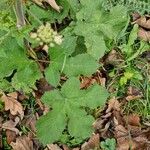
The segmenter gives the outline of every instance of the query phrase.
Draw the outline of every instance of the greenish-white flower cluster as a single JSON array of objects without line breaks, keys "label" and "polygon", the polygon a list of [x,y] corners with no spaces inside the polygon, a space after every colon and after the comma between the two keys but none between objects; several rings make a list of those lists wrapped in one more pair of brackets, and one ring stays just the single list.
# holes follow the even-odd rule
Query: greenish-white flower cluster
[{"label": "greenish-white flower cluster", "polygon": [[30,37],[34,39],[38,42],[39,42],[40,45],[47,45],[49,47],[54,47],[57,43],[57,45],[61,45],[63,38],[62,40],[62,35],[60,35],[55,31],[52,29],[50,24],[48,23],[45,24],[47,25],[43,25],[39,26],[39,27],[36,32],[32,32],[30,33]]}]

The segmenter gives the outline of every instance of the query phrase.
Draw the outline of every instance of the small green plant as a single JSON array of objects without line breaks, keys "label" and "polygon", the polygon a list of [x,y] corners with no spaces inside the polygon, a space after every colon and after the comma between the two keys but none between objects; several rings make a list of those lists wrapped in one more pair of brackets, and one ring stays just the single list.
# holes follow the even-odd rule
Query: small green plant
[{"label": "small green plant", "polygon": [[106,139],[106,140],[101,142],[100,145],[100,146],[102,149],[103,150],[116,150],[116,140],[112,138],[113,139],[108,139],[110,138]]},{"label": "small green plant", "polygon": [[[51,143],[56,142],[54,141],[59,141],[61,136],[63,133],[63,131],[67,129],[71,137],[72,137],[76,140],[80,141],[80,142],[90,136],[93,131],[91,126],[94,120],[92,116],[87,114],[84,108],[87,107],[93,109],[99,106],[103,106],[106,101],[108,94],[106,90],[102,87],[98,85],[94,85],[88,89],[86,90],[80,90],[80,83],[78,79],[74,77],[73,77],[68,80],[64,84],[61,89],[61,91],[57,90],[50,92],[45,93],[42,99],[44,103],[51,107],[52,107],[52,111],[51,111],[46,115],[41,117],[39,121],[37,123],[37,133],[39,138],[44,144]],[[49,134],[46,133],[49,132]]]}]

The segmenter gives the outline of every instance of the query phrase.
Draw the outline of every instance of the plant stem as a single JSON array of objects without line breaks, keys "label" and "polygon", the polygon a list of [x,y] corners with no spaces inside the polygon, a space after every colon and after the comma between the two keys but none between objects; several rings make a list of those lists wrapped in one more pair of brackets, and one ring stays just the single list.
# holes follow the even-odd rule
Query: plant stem
[{"label": "plant stem", "polygon": [[16,0],[15,3],[15,12],[17,20],[17,27],[20,28],[24,26],[26,24],[25,19],[23,8],[23,5],[22,0]]}]

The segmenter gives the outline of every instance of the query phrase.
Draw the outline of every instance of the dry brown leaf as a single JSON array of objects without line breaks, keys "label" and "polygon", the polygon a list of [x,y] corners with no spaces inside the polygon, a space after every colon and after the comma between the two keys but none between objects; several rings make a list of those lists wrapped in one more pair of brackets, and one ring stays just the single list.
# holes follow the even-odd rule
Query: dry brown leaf
[{"label": "dry brown leaf", "polygon": [[89,141],[84,143],[81,147],[81,150],[85,150],[94,149],[99,146],[99,142],[100,138],[99,134],[96,134],[92,135],[92,136],[89,140]]},{"label": "dry brown leaf", "polygon": [[93,124],[93,128],[97,130],[102,129],[104,124],[106,120],[104,119],[98,118]]},{"label": "dry brown leaf", "polygon": [[20,120],[18,116],[17,118],[16,116],[15,121],[11,120],[7,121],[6,122],[2,124],[2,128],[5,129],[13,131],[17,134],[19,134],[19,131],[16,127],[16,126],[19,122]]},{"label": "dry brown leaf", "polygon": [[33,115],[29,115],[31,116],[24,120],[26,122],[24,123],[26,127],[28,127],[34,134],[36,131],[36,126],[35,128],[36,121],[36,117],[33,113]]},{"label": "dry brown leaf", "polygon": [[12,146],[13,150],[33,150],[33,143],[31,139],[25,135],[21,136],[19,136],[16,140],[16,142],[11,142],[10,145]]},{"label": "dry brown leaf", "polygon": [[63,144],[63,146],[62,144],[63,150],[70,150],[70,149],[67,145]]},{"label": "dry brown leaf", "polygon": [[138,114],[131,114],[127,116],[126,115],[125,119],[127,123],[128,124],[134,126],[140,126],[140,118]]},{"label": "dry brown leaf", "polygon": [[135,96],[142,95],[142,91],[141,93],[140,89],[138,89],[138,88],[133,86],[129,86],[127,91],[127,95],[134,95]]},{"label": "dry brown leaf", "polygon": [[114,131],[116,139],[120,138],[121,137],[127,136],[128,135],[128,131],[127,130],[124,126],[120,125],[119,125],[115,127],[115,133]]},{"label": "dry brown leaf", "polygon": [[88,88],[91,84],[95,83],[95,79],[92,79],[92,77],[82,77],[81,80],[80,88],[83,89],[84,88]]},{"label": "dry brown leaf", "polygon": [[120,104],[118,100],[114,97],[108,101],[108,107],[106,111],[106,113],[107,113],[113,110],[120,111]]},{"label": "dry brown leaf", "polygon": [[125,98],[128,102],[129,101],[136,100],[142,98],[142,95],[136,95],[138,96],[132,95],[128,96]]},{"label": "dry brown leaf", "polygon": [[120,52],[115,51],[117,50],[112,49],[107,56],[105,60],[105,64],[110,64],[116,66],[120,64],[122,62],[123,62],[122,56],[118,53]]},{"label": "dry brown leaf", "polygon": [[[124,127],[125,123],[124,118],[123,117],[121,113],[122,112],[116,111],[114,109],[113,114],[113,120],[115,118],[117,120],[118,124],[123,125]],[[114,123],[115,123],[115,122],[114,121]]]},{"label": "dry brown leaf", "polygon": [[134,22],[141,17],[139,13],[137,12],[133,13],[132,14],[132,18],[133,22]]},{"label": "dry brown leaf", "polygon": [[129,86],[127,91],[127,95],[125,99],[128,101],[135,100],[139,99],[143,97],[142,91],[136,87],[132,86]]},{"label": "dry brown leaf", "polygon": [[32,0],[33,2],[42,7],[43,7],[43,3],[42,5],[43,0]]},{"label": "dry brown leaf", "polygon": [[56,11],[60,12],[60,8],[61,10],[60,6],[58,6],[55,0],[45,0],[46,2],[50,4],[50,6],[56,10]]},{"label": "dry brown leaf", "polygon": [[123,141],[119,142],[119,140],[117,140],[118,144],[117,146],[117,150],[131,150],[129,149],[133,150],[136,150],[137,146],[135,145],[137,145],[133,140],[125,139]]},{"label": "dry brown leaf", "polygon": [[3,141],[2,134],[2,123],[3,119],[0,115],[0,148],[1,150],[3,146],[3,142],[2,139]]},{"label": "dry brown leaf", "polygon": [[139,28],[138,35],[138,37],[145,41],[150,41],[150,31],[147,31],[142,28]]},{"label": "dry brown leaf", "polygon": [[127,130],[124,126],[120,125],[119,125],[115,127],[115,132],[114,132],[116,140],[117,140],[117,150],[129,150],[129,149],[131,145],[133,149],[133,146],[135,149],[135,143],[131,140]]},{"label": "dry brown leaf", "polygon": [[16,133],[15,132],[10,130],[6,130],[6,139],[8,144],[10,144],[10,143],[15,141],[16,137]]},{"label": "dry brown leaf", "polygon": [[47,144],[47,146],[48,150],[63,150],[56,144]]},{"label": "dry brown leaf", "polygon": [[80,150],[80,148],[78,147],[74,148],[71,150]]},{"label": "dry brown leaf", "polygon": [[100,117],[106,119],[112,116],[112,113],[110,112]]},{"label": "dry brown leaf", "polygon": [[15,92],[13,93],[9,93],[11,94],[5,95],[3,92],[3,96],[1,98],[5,105],[5,109],[6,111],[10,110],[10,112],[12,115],[16,115],[19,114],[21,119],[23,119],[24,115],[23,107],[22,106],[17,100],[17,93]]},{"label": "dry brown leaf", "polygon": [[148,19],[144,16],[141,17],[134,22],[136,23],[142,27],[148,29],[150,29],[150,19],[148,17]]}]

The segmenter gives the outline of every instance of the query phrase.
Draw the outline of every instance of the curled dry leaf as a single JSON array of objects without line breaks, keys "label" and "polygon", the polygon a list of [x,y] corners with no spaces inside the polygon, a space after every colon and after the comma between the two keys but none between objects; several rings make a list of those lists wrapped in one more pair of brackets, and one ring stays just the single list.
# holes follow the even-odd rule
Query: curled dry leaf
[{"label": "curled dry leaf", "polygon": [[74,148],[71,150],[80,150],[80,148],[78,147]]},{"label": "curled dry leaf", "polygon": [[14,141],[15,141],[16,137],[16,133],[15,132],[10,130],[6,130],[6,139],[8,144],[9,144]]},{"label": "curled dry leaf", "polygon": [[113,110],[120,111],[120,104],[118,100],[114,97],[108,101],[108,107],[106,111],[106,113],[107,113]]},{"label": "curled dry leaf", "polygon": [[2,123],[3,119],[0,115],[0,148],[1,150],[3,146],[2,135]]},{"label": "curled dry leaf", "polygon": [[94,149],[98,147],[99,146],[99,142],[100,138],[99,134],[95,134],[93,135],[92,135],[88,142],[86,142],[81,146],[81,150],[85,150]]},{"label": "curled dry leaf", "polygon": [[36,126],[35,128],[36,120],[36,116],[33,114],[31,114],[28,118],[23,121],[25,121],[24,125],[25,123],[25,126],[29,128],[32,132],[33,133],[37,132],[36,131]]},{"label": "curled dry leaf", "polygon": [[63,146],[62,144],[63,150],[70,150],[70,149],[67,145],[63,144]]},{"label": "curled dry leaf", "polygon": [[140,89],[136,88],[138,87],[129,86],[127,91],[127,95],[136,95],[134,96],[142,95],[142,91],[141,93]]},{"label": "curled dry leaf", "polygon": [[42,5],[43,0],[32,0],[33,2],[42,7],[43,7],[43,3]]},{"label": "curled dry leaf", "polygon": [[19,114],[21,119],[23,119],[24,115],[23,107],[22,106],[17,100],[17,93],[16,92],[12,93],[5,95],[4,92],[1,98],[5,105],[5,109],[6,111],[10,110],[10,112],[12,115],[16,115]]},{"label": "curled dry leaf", "polygon": [[98,130],[102,129],[104,124],[106,121],[105,119],[101,120],[103,119],[99,118],[93,123],[93,128],[97,130]]},{"label": "curled dry leaf", "polygon": [[80,88],[82,88],[80,89],[87,88],[91,85],[96,82],[94,78],[93,80],[92,77],[81,77],[81,81]]},{"label": "curled dry leaf", "polygon": [[139,28],[138,35],[138,37],[145,41],[150,41],[150,31],[146,31],[145,29],[141,28]]},{"label": "curled dry leaf", "polygon": [[132,14],[132,18],[133,22],[134,22],[141,17],[139,13],[137,12],[133,13]]},{"label": "curled dry leaf", "polygon": [[136,23],[140,26],[147,29],[150,29],[150,18],[145,18],[147,17],[143,16],[141,17],[134,22]]},{"label": "curled dry leaf", "polygon": [[140,118],[138,114],[131,114],[127,116],[126,115],[125,119],[127,122],[127,124],[134,126],[140,126]]},{"label": "curled dry leaf", "polygon": [[47,144],[47,146],[48,150],[63,150],[56,144]]},{"label": "curled dry leaf", "polygon": [[17,118],[16,116],[15,121],[11,120],[7,121],[6,122],[2,124],[2,128],[5,129],[13,131],[17,134],[19,134],[19,131],[16,127],[16,126],[19,122],[20,120],[18,116]]},{"label": "curled dry leaf", "polygon": [[136,143],[132,140],[126,139],[121,142],[118,140],[116,141],[119,143],[117,147],[117,150],[127,150],[131,149],[132,150],[137,150],[134,148],[137,148]]},{"label": "curled dry leaf", "polygon": [[50,4],[50,6],[56,10],[56,11],[60,12],[60,8],[61,10],[60,6],[58,6],[55,0],[45,0],[46,2]]},{"label": "curled dry leaf", "polygon": [[[121,112],[117,111],[114,110],[113,113],[113,120],[115,121],[114,124],[115,126],[115,123],[119,122],[118,123],[118,124],[123,125],[125,125],[125,122],[123,116]],[[116,120],[114,120],[115,117]]]},{"label": "curled dry leaf", "polygon": [[139,99],[143,97],[143,95],[141,91],[135,87],[130,86],[128,89],[126,98],[124,98],[128,101]]},{"label": "curled dry leaf", "polygon": [[33,150],[33,143],[31,139],[25,135],[21,136],[19,136],[16,140],[16,142],[11,142],[10,145],[12,146],[13,150]]},{"label": "curled dry leaf", "polygon": [[123,59],[119,52],[118,52],[115,50],[113,48],[107,56],[105,60],[105,64],[110,64],[116,66],[123,62]]}]

